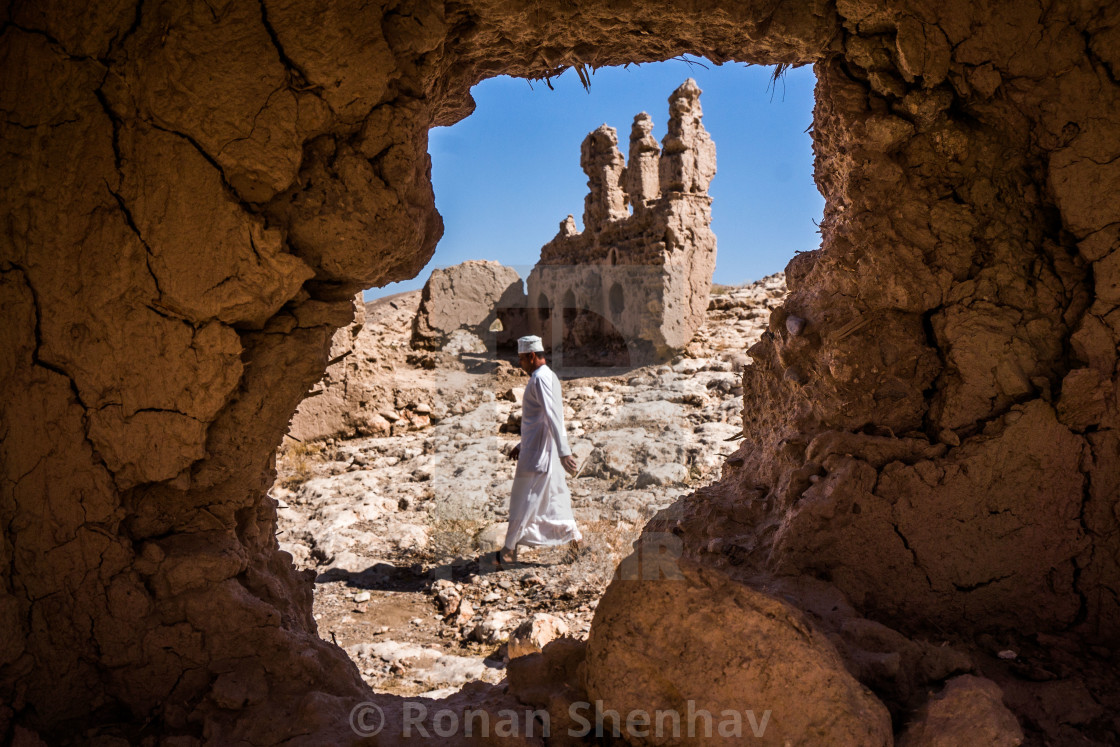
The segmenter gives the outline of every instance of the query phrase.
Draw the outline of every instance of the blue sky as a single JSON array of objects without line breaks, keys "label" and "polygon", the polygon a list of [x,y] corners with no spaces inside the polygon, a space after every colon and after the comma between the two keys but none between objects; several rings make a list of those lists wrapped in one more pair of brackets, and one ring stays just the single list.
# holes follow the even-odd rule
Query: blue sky
[{"label": "blue sky", "polygon": [[788,70],[774,86],[770,81],[773,68],[730,63],[719,67],[701,59],[704,66],[675,61],[599,69],[592,77],[588,93],[571,70],[552,80],[552,86],[503,76],[483,81],[471,90],[478,106],[472,115],[453,126],[432,129],[429,142],[436,203],[446,230],[428,266],[414,279],[367,291],[366,299],[422,287],[432,269],[456,264],[469,259],[492,259],[517,268],[524,276],[539,257],[540,247],[556,235],[559,224],[570,212],[582,229],[583,198],[587,192],[586,177],[579,165],[580,145],[586,134],[605,123],[617,128],[624,156],[633,115],[646,110],[654,120],[654,136],[661,140],[665,134],[669,94],[689,76],[699,83],[705,124],[717,147],[717,173],[710,187],[718,256],[714,282],[737,285],[783,269],[795,252],[818,248],[823,201],[812,179],[811,125],[815,77],[810,66]]}]

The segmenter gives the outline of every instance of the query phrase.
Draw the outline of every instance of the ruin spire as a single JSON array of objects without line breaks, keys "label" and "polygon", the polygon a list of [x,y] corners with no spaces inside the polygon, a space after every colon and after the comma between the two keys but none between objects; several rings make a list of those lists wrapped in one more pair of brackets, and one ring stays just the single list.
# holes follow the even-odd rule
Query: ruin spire
[{"label": "ruin spire", "polygon": [[[645,111],[635,116],[630,133],[628,162],[624,165],[615,130],[603,124],[583,140],[581,165],[588,176],[589,194],[585,197],[584,231],[578,232],[571,216],[561,222],[558,234],[542,248],[539,261],[527,278],[527,296],[534,301],[528,316],[530,328],[571,362],[586,354],[600,364],[609,359],[625,364],[665,359],[686,346],[706,316],[716,255],[716,238],[711,229],[711,199],[705,189],[715,171],[713,143],[700,123],[699,88],[689,79],[670,96],[671,116],[663,154],[653,133],[653,121]],[[626,209],[627,201],[635,208],[631,216]]]},{"label": "ruin spire", "polygon": [[616,130],[604,124],[588,135],[581,145],[581,167],[588,177],[589,194],[585,197],[584,227],[587,232],[598,233],[607,222],[628,217],[625,199],[620,183],[620,178],[625,165],[624,158],[619,150]]},{"label": "ruin spire", "polygon": [[628,164],[623,175],[623,184],[628,201],[637,209],[644,208],[648,203],[657,199],[660,195],[659,176],[660,146],[652,134],[653,122],[648,113],[642,112],[634,117],[630,136]]},{"label": "ruin spire", "polygon": [[663,195],[669,192],[699,193],[706,194],[710,181],[716,172],[715,146],[702,123],[702,110],[699,101],[701,90],[693,79],[689,78],[669,96],[670,114],[667,133],[663,141],[662,155],[659,166],[660,190]]}]

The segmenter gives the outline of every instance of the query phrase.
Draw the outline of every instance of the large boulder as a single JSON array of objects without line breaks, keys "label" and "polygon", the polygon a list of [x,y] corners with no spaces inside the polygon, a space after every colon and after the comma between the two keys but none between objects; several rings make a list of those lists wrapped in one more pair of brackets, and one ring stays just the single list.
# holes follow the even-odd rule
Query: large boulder
[{"label": "large boulder", "polygon": [[545,709],[549,716],[550,731],[548,744],[552,747],[587,744],[580,736],[581,726],[573,717],[586,702],[586,694],[579,678],[586,650],[586,642],[567,637],[561,637],[545,645],[540,652],[510,659],[507,669],[509,693],[526,706]]},{"label": "large boulder", "polygon": [[[783,601],[730,579],[724,574],[686,562],[674,564],[675,573],[665,573],[664,557],[658,557],[656,567],[641,568],[640,554],[627,558],[598,606],[588,642],[586,668],[588,702],[601,701],[604,733],[613,730],[613,710],[619,714],[620,731],[635,744],[743,743],[766,745],[839,744],[868,746],[893,744],[891,723],[887,708],[849,674],[835,648],[804,614]],[[593,708],[583,717],[594,725]]]},{"label": "large boulder", "polygon": [[929,700],[898,740],[899,747],[967,747],[971,745],[986,745],[992,747],[1016,747],[1023,742],[1024,735],[1015,717],[1004,705],[1000,688],[992,681],[972,675],[963,675],[949,680],[941,692]]},{"label": "large boulder", "polygon": [[[518,325],[514,320],[524,313],[525,297],[522,281],[516,270],[488,260],[471,260],[455,266],[433,270],[423,289],[419,309],[413,322],[412,347],[423,349],[441,349],[451,341],[452,333],[463,328],[483,340],[491,350],[498,343],[508,341]],[[491,326],[500,319],[501,329],[491,331]]]},{"label": "large boulder", "polygon": [[511,660],[519,657],[541,652],[544,646],[550,642],[568,634],[568,626],[562,619],[547,613],[534,613],[532,617],[522,623],[511,635],[508,642],[507,655]]}]

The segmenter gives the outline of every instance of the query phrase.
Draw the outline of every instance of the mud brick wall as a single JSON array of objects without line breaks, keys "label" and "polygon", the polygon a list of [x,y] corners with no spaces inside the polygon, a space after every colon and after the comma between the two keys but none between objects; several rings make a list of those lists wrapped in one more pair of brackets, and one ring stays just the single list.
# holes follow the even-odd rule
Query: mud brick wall
[{"label": "mud brick wall", "polygon": [[1015,625],[1025,630],[1070,630],[1115,643],[1120,623],[1118,374],[1120,327],[1120,13],[1114,3],[894,2],[719,3],[499,2],[368,4],[338,1],[32,3],[0,2],[0,189],[5,207],[0,235],[0,568],[0,736],[59,741],[104,733],[133,741],[150,734],[228,743],[346,743],[352,704],[369,697],[351,661],[314,631],[310,585],[277,549],[269,486],[272,456],[299,399],[322,374],[333,331],[351,321],[354,292],[417,274],[442,234],[429,179],[426,131],[470,114],[469,86],[492,75],[544,76],[576,62],[593,66],[665,59],[687,52],[722,61],[815,65],[819,80],[814,125],[817,184],[827,199],[821,249],[794,259],[786,274],[792,291],[745,376],[745,444],[719,484],[682,502],[674,525],[691,563],[741,579],[761,573],[831,582],[865,615],[902,627]]}]

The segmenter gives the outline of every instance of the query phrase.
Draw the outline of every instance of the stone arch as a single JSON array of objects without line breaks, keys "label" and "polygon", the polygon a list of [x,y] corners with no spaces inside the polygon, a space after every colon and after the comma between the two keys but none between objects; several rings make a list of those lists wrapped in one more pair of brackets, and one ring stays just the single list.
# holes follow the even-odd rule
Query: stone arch
[{"label": "stone arch", "polygon": [[[350,319],[350,297],[362,288],[416,275],[442,232],[427,175],[426,130],[469,114],[471,84],[494,74],[545,77],[575,63],[591,66],[654,61],[689,52],[717,61],[818,65],[817,182],[827,199],[820,250],[799,255],[788,268],[791,293],[746,373],[744,444],[717,486],[682,506],[671,530],[683,537],[684,560],[743,580],[752,573],[825,574],[865,613],[905,629],[1010,625],[1029,632],[1072,629],[1116,641],[1120,580],[1114,503],[1120,454],[1117,436],[1117,244],[1115,219],[1117,92],[1111,28],[1090,5],[1010,26],[995,3],[949,4],[934,11],[900,0],[876,8],[850,3],[697,3],[682,11],[653,5],[623,16],[607,1],[501,7],[421,2],[407,13],[267,1],[259,7],[101,6],[91,9],[11,3],[0,9],[4,126],[11,226],[0,249],[0,307],[4,307],[2,441],[0,623],[9,634],[0,651],[1,735],[39,733],[52,742],[91,733],[126,738],[146,734],[268,743],[291,737],[317,744],[353,741],[347,715],[368,693],[346,655],[316,636],[309,584],[275,548],[273,505],[265,495],[273,452],[298,401],[323,371],[331,333]],[[742,534],[743,519],[778,530],[755,541]]]},{"label": "stone arch", "polygon": [[[601,289],[588,286],[588,279],[584,278],[578,295],[572,287],[565,290],[560,305],[563,324],[561,335],[563,355],[560,364],[565,367],[607,367],[628,366],[632,364],[631,346],[610,319],[606,318]],[[584,293],[591,293],[592,297],[589,301]]]},{"label": "stone arch", "polygon": [[571,288],[565,290],[560,303],[560,307],[566,322],[576,314],[579,309],[575,294]]},{"label": "stone arch", "polygon": [[624,291],[620,283],[614,282],[610,287],[608,294],[608,305],[612,318],[616,318],[624,312],[626,307]]}]

